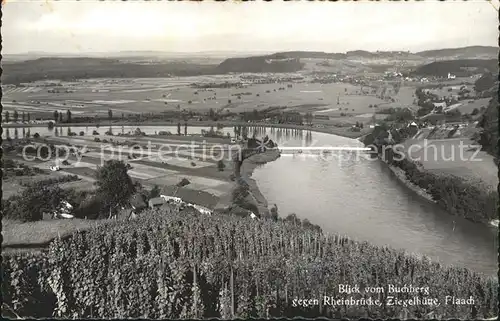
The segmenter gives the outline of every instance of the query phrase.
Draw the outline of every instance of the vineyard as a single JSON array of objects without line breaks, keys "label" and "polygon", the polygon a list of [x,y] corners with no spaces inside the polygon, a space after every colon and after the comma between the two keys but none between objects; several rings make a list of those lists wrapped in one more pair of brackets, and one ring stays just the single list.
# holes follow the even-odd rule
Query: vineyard
[{"label": "vineyard", "polygon": [[[81,318],[209,318],[288,317],[407,318],[462,318],[473,319],[497,316],[498,281],[461,268],[444,267],[427,259],[386,248],[381,248],[334,235],[327,235],[286,221],[256,220],[220,215],[208,217],[190,209],[179,211],[149,212],[133,221],[110,223],[85,232],[77,232],[68,238],[54,240],[47,251],[40,254],[19,254],[3,256],[2,269],[3,310],[18,316]],[[363,297],[384,300],[389,293],[340,295],[338,284],[366,286],[380,286],[387,289],[389,284],[398,285],[429,286],[429,297],[442,299],[447,295],[465,298],[474,297],[476,305],[404,306],[375,305],[365,306],[325,306],[321,304],[307,307],[293,306],[293,299],[332,297]],[[398,298],[405,299],[415,295],[424,298],[425,294],[398,293]]]}]

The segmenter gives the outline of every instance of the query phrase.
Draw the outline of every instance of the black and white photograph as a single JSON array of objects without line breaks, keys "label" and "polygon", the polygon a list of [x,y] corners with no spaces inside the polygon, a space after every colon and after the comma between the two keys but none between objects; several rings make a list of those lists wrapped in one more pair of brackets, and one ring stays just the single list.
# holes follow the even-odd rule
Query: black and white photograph
[{"label": "black and white photograph", "polygon": [[1,0],[1,109],[2,317],[10,319],[42,318],[63,319],[267,319],[277,318],[498,320],[499,160],[498,156],[499,62],[499,1],[195,1]]}]

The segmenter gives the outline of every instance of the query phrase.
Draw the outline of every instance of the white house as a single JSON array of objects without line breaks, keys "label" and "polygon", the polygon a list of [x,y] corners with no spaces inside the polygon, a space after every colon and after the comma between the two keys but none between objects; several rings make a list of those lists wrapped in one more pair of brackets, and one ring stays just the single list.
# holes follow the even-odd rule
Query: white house
[{"label": "white house", "polygon": [[435,101],[433,104],[435,108],[440,108],[438,107],[445,108],[446,108],[447,104],[446,106],[446,102],[436,103]]},{"label": "white house", "polygon": [[212,215],[212,211],[209,209],[205,207],[198,205],[189,203],[188,206],[191,206],[200,212],[201,214]]},{"label": "white house", "polygon": [[450,73],[448,73],[448,79],[455,79],[456,77],[457,76]]},{"label": "white house", "polygon": [[181,198],[177,197],[162,195],[159,196],[164,199],[166,202],[170,202],[177,203],[179,204],[183,202]]}]

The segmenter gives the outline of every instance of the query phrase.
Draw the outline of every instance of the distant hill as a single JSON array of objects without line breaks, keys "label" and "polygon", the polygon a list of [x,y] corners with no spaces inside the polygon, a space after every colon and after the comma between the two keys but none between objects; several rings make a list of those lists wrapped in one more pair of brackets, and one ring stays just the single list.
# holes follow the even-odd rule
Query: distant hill
[{"label": "distant hill", "polygon": [[[495,74],[498,72],[498,51],[496,47],[475,46],[471,47],[423,51],[418,53],[411,53],[407,51],[383,51],[371,52],[363,50],[356,50],[343,53],[332,53],[317,51],[292,51],[269,54],[258,54],[242,57],[242,52],[213,52],[183,53],[144,51],[132,51],[116,53],[90,53],[85,58],[75,54],[54,56],[34,59],[34,56],[46,54],[42,52],[33,52],[16,55],[4,55],[2,80],[4,84],[11,84],[46,79],[75,79],[113,77],[151,77],[188,76],[245,72],[296,72],[304,69],[325,72],[359,72],[365,70],[372,72],[381,72],[406,60],[407,66],[416,67],[414,75],[426,75],[445,76],[450,72],[460,76],[489,71]],[[207,59],[218,55],[221,59]],[[183,61],[173,59],[175,56]],[[150,59],[155,56],[161,59]],[[221,57],[226,55],[232,58]],[[433,60],[440,60],[429,63]]]},{"label": "distant hill", "polygon": [[368,51],[360,50],[357,50],[353,51],[349,51],[346,53],[347,57],[357,57],[368,58],[372,58],[377,57],[377,53],[373,53]]},{"label": "distant hill", "polygon": [[281,52],[274,54],[276,55],[285,56],[285,57],[302,59],[300,58],[309,59],[343,59],[347,57],[347,55],[343,53],[330,53],[314,51],[290,51],[288,52]]},{"label": "distant hill", "polygon": [[304,65],[298,58],[291,58],[285,55],[279,54],[273,54],[273,55],[238,58],[230,58],[223,61],[216,69],[218,73],[239,72],[253,72],[257,73],[262,72],[295,72],[301,70]]},{"label": "distant hill", "polygon": [[492,57],[498,56],[499,51],[498,47],[484,46],[469,46],[471,47],[456,48],[442,49],[434,50],[430,50],[418,52],[416,54],[422,57],[436,58],[445,57],[462,57],[466,56],[470,57],[486,55],[487,56],[494,56]]},{"label": "distant hill", "polygon": [[495,74],[498,73],[498,59],[459,59],[455,60],[437,61],[417,67],[413,74],[423,76],[430,76],[445,77],[449,72],[458,76],[468,76],[481,73],[490,72]]},{"label": "distant hill", "polygon": [[182,76],[188,76],[208,74],[214,74],[216,65],[198,64],[182,62],[171,62],[152,64],[148,65],[123,62],[117,59],[103,58],[76,57],[74,58],[41,58],[33,60],[12,63],[3,65],[2,84],[16,84],[46,79],[52,79],[71,80],[76,79],[117,77],[128,78],[155,77]]}]

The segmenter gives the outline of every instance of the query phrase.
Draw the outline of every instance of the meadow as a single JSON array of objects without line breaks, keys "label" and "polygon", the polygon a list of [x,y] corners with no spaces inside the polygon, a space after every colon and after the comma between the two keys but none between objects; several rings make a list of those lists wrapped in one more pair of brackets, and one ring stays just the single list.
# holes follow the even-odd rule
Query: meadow
[{"label": "meadow", "polygon": [[[343,113],[355,116],[374,113],[370,105],[397,105],[412,106],[414,87],[403,87],[397,95],[393,94],[395,102],[391,103],[376,97],[375,94],[361,95],[361,86],[344,83],[323,84],[306,82],[284,83],[248,83],[240,88],[193,88],[190,84],[225,83],[232,83],[240,81],[240,76],[236,75],[209,76],[168,78],[112,79],[91,79],[75,82],[53,82],[62,86],[44,87],[9,88],[5,90],[4,106],[6,110],[19,112],[42,113],[49,117],[55,111],[66,112],[69,108],[75,116],[93,116],[97,114],[106,117],[110,109],[113,113],[113,117],[120,119],[123,115],[146,113],[159,113],[167,111],[188,110],[206,113],[210,110],[238,112],[258,110],[274,106],[286,106],[288,111],[311,112],[321,111],[321,114],[337,118]],[[375,89],[378,93],[382,87],[390,86],[384,83],[377,83]],[[48,93],[48,90],[60,88],[59,93]],[[35,82],[34,86],[41,84]]]}]

